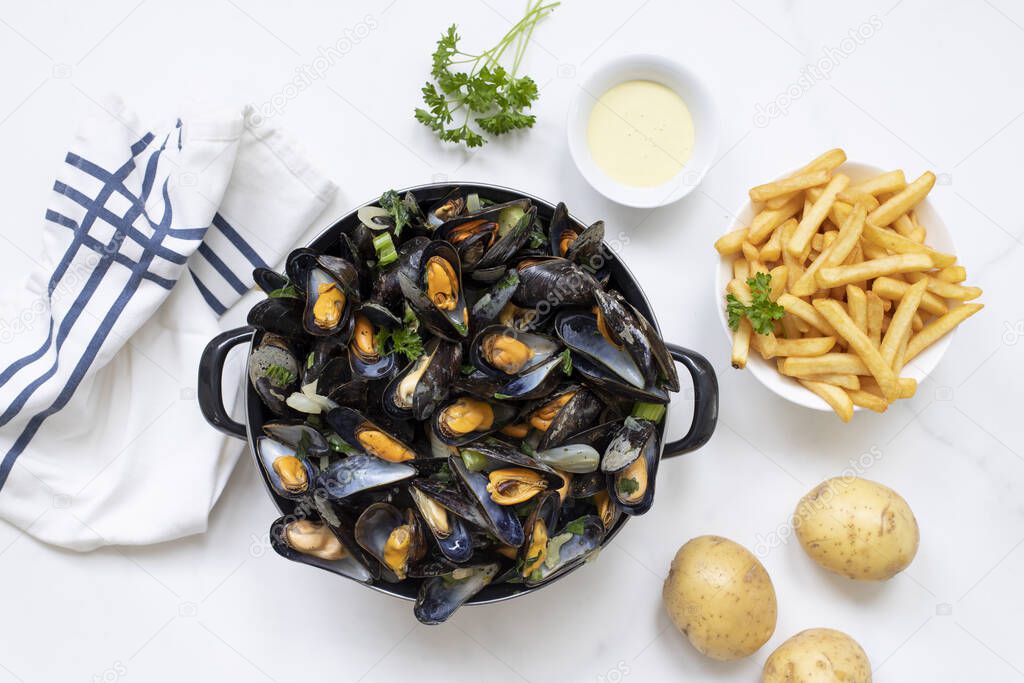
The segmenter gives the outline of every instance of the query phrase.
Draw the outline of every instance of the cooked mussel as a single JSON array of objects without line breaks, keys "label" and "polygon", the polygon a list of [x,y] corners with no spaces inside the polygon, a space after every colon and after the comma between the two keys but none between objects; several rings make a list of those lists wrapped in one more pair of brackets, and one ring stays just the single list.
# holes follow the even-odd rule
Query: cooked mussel
[{"label": "cooked mussel", "polygon": [[617,341],[603,333],[598,317],[592,314],[574,311],[560,313],[555,320],[555,332],[565,345],[574,352],[582,355],[598,364],[636,388],[642,389],[648,384],[633,358]]},{"label": "cooked mussel", "polygon": [[353,373],[360,377],[372,380],[378,379],[387,375],[396,367],[396,360],[394,354],[384,354],[378,344],[378,332],[381,326],[374,318],[379,319],[384,318],[391,322],[390,313],[385,310],[374,316],[370,315],[371,310],[365,306],[355,315],[352,336],[348,349],[349,362]]},{"label": "cooked mussel", "polygon": [[460,340],[468,334],[469,316],[465,294],[462,287],[461,265],[458,254],[449,243],[441,241],[432,241],[423,250],[416,281],[403,272],[399,272],[398,277],[402,292],[410,306],[426,329],[437,336],[456,341]]},{"label": "cooked mussel", "polygon": [[270,536],[271,545],[278,554],[293,561],[321,568],[364,583],[372,582],[374,576],[363,563],[362,553],[353,554],[340,540],[329,525],[322,521],[293,516],[285,516],[278,519],[271,525]]},{"label": "cooked mussel", "polygon": [[330,448],[326,438],[318,430],[301,420],[282,420],[265,423],[263,427],[265,434],[275,441],[282,443],[295,450],[314,457],[327,454]]},{"label": "cooked mussel", "polygon": [[442,554],[450,560],[459,563],[469,560],[474,550],[470,534],[463,519],[473,518],[478,519],[478,512],[469,500],[445,485],[428,479],[417,479],[410,483],[409,493],[427,527],[431,532]]},{"label": "cooked mussel", "polygon": [[346,457],[332,463],[322,471],[317,479],[317,489],[331,499],[342,500],[363,492],[400,483],[416,476],[418,470],[407,464],[389,462],[370,455],[359,454]]},{"label": "cooked mussel", "polygon": [[469,470],[460,456],[450,456],[450,469],[457,477],[460,483],[476,506],[487,529],[503,544],[515,547],[520,546],[524,539],[523,527],[513,507],[502,505],[494,501],[488,488],[490,482],[487,476],[479,472]]},{"label": "cooked mussel", "polygon": [[404,580],[408,574],[410,565],[422,559],[426,553],[426,543],[419,519],[411,509],[404,514],[388,503],[375,503],[368,506],[360,515],[355,524],[355,537],[360,546],[376,559],[383,566],[385,579],[393,582]]},{"label": "cooked mussel", "polygon": [[516,409],[507,404],[492,402],[469,396],[461,396],[445,404],[435,412],[432,424],[433,431],[440,440],[450,445],[458,446],[477,439],[501,428],[515,417]]},{"label": "cooked mussel", "polygon": [[660,457],[660,448],[657,431],[649,421],[627,418],[621,430],[609,445],[602,459],[602,471],[609,473],[609,495],[623,512],[629,515],[641,515],[649,509],[653,501],[655,479]]},{"label": "cooked mussel", "polygon": [[343,259],[326,255],[311,256],[304,253],[294,257],[292,269],[301,275],[306,297],[303,324],[306,332],[316,337],[348,332],[352,311],[359,305],[358,275],[354,266]]},{"label": "cooked mussel", "polygon": [[595,264],[590,262],[591,257],[600,250],[604,236],[604,221],[599,221],[584,229],[571,218],[564,203],[559,203],[555,209],[548,229],[549,247],[552,254],[556,256],[566,258],[574,262],[589,266],[594,270],[598,269],[604,264]]},{"label": "cooked mussel", "polygon": [[547,558],[547,551],[551,533],[557,528],[561,504],[561,500],[557,491],[548,491],[539,496],[533,509],[527,517],[524,526],[524,543],[520,546],[517,556],[519,563],[521,576],[525,578],[537,571]]},{"label": "cooked mussel", "polygon": [[362,452],[388,462],[397,463],[415,459],[417,455],[415,450],[400,439],[355,410],[347,407],[339,407],[327,413],[327,422],[340,438],[354,448]]},{"label": "cooked mussel", "polygon": [[570,522],[548,540],[544,561],[525,578],[526,586],[534,586],[552,579],[583,562],[599,548],[605,533],[604,525],[601,519],[595,515],[588,515]]},{"label": "cooked mussel", "polygon": [[384,391],[382,402],[384,410],[390,415],[398,419],[409,419],[424,420],[447,398],[455,375],[459,372],[462,355],[461,345],[439,338],[435,338],[426,344],[423,353],[390,381]]},{"label": "cooked mussel", "polygon": [[279,496],[294,500],[305,498],[318,474],[317,468],[308,458],[300,459],[293,448],[267,437],[258,437],[256,444],[256,452],[267,478],[273,489]]}]

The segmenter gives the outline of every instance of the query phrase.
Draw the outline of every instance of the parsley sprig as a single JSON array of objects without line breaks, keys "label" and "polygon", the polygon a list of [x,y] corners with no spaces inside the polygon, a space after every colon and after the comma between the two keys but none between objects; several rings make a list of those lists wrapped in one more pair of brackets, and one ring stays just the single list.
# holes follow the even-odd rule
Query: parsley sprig
[{"label": "parsley sprig", "polygon": [[410,362],[415,360],[424,352],[422,339],[418,332],[419,323],[414,313],[407,307],[404,315],[403,326],[392,329],[380,329],[376,335],[376,345],[378,354],[385,355],[396,353],[404,355]]},{"label": "parsley sprig", "polygon": [[726,296],[728,320],[729,327],[734,331],[738,329],[742,318],[746,317],[757,334],[767,335],[773,331],[773,321],[782,318],[785,312],[784,307],[771,301],[769,297],[771,289],[771,274],[760,272],[749,278],[745,281],[751,292],[751,305],[745,305],[732,294]]},{"label": "parsley sprig", "polygon": [[[525,112],[538,97],[537,84],[528,76],[516,76],[537,22],[560,3],[556,2],[542,4],[542,0],[530,0],[525,14],[494,47],[480,54],[467,53],[458,48],[459,35],[455,24],[451,25],[438,41],[432,57],[431,81],[426,82],[421,91],[426,108],[416,108],[415,118],[436,132],[442,141],[465,144],[469,148],[482,146],[487,139],[470,125],[470,118],[485,134],[498,135],[514,130],[533,127],[536,116]],[[499,62],[506,50],[514,44],[515,50],[511,71],[506,70]],[[460,124],[455,123],[455,117],[464,109]],[[452,68],[468,68],[468,72]]]}]

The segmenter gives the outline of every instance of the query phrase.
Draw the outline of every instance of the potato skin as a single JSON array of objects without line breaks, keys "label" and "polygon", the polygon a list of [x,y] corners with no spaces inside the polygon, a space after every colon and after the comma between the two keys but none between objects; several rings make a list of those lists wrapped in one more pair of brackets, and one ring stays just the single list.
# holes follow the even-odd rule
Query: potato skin
[{"label": "potato skin", "polygon": [[689,541],[677,551],[663,587],[663,602],[668,613],[675,625],[698,651],[714,659],[726,661],[749,656],[769,640],[775,629],[777,617],[776,594],[769,575],[754,555],[741,545],[720,536],[700,536]]},{"label": "potato skin", "polygon": [[875,482],[855,477],[838,477],[821,483],[802,498],[794,513],[793,524],[802,547],[813,560],[825,569],[855,580],[883,580],[891,578],[910,564],[917,552],[920,534],[917,522],[907,502],[895,491]]},{"label": "potato skin", "polygon": [[763,668],[762,683],[872,683],[871,666],[866,654],[859,644],[846,634],[836,630],[824,628],[816,628],[800,632],[787,640],[770,655]]}]

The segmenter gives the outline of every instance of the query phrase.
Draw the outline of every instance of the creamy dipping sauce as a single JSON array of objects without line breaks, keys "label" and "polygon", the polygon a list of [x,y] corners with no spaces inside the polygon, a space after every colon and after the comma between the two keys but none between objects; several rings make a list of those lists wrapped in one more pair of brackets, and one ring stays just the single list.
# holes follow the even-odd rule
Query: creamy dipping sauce
[{"label": "creamy dipping sauce", "polygon": [[598,98],[590,114],[587,130],[587,143],[595,163],[612,179],[624,185],[646,187],[661,185],[677,175],[692,155],[694,140],[694,124],[689,110],[683,99],[671,89],[657,82],[646,80],[635,80],[621,83],[608,90]]}]

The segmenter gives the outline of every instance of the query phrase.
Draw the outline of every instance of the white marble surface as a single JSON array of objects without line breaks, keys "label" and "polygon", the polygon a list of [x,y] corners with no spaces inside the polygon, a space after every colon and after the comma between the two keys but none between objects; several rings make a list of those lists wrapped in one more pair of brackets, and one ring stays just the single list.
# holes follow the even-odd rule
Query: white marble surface
[{"label": "white marble surface", "polygon": [[[274,512],[249,460],[243,459],[213,514],[208,534],[154,547],[107,549],[85,555],[57,551],[0,525],[0,681],[317,680],[659,681],[663,680],[752,681],[771,649],[802,628],[828,625],[854,634],[872,658],[876,681],[1009,681],[1024,678],[1019,616],[1024,607],[1024,419],[1024,313],[1019,276],[1024,261],[1019,154],[1024,142],[1024,8],[1012,0],[877,0],[864,3],[640,0],[601,4],[569,0],[538,31],[527,65],[542,87],[537,128],[471,155],[440,147],[411,117],[436,36],[453,20],[476,46],[504,31],[522,1],[314,3],[259,0],[122,1],[103,3],[7,3],[0,7],[0,204],[0,260],[7,282],[18,282],[30,266],[52,177],[76,123],[102,113],[95,101],[114,90],[148,114],[184,115],[248,101],[281,103],[280,116],[343,187],[334,209],[351,207],[385,189],[442,178],[492,181],[564,201],[586,219],[602,218],[631,238],[621,253],[648,290],[668,339],[707,353],[719,370],[722,396],[719,431],[705,449],[662,467],[657,506],[630,524],[598,561],[552,589],[498,606],[463,610],[446,627],[419,627],[406,604],[276,558],[264,540]],[[883,415],[859,414],[851,425],[777,401],[749,375],[732,371],[716,315],[711,242],[752,185],[838,144],[856,161],[941,174],[932,198],[952,229],[973,283],[985,288],[986,310],[963,327],[938,371],[908,400]],[[636,49],[663,52],[698,68],[715,89],[722,112],[723,155],[699,191],[677,205],[649,212],[611,206],[588,188],[570,164],[564,136],[565,109],[581,73],[602,59]],[[865,475],[894,487],[908,499],[921,523],[921,550],[910,569],[885,585],[856,584],[822,573],[793,542],[768,546],[801,494],[869,453]],[[717,533],[762,551],[779,596],[778,629],[768,645],[746,661],[724,664],[703,659],[673,629],[659,604],[662,581],[675,549],[691,536]],[[286,83],[324,47],[349,37],[348,50],[308,89],[281,101]],[[794,94],[784,113],[772,117],[765,108],[788,90]],[[683,400],[672,408],[677,431],[689,412]],[[803,71],[821,60],[828,77]],[[848,40],[861,26],[871,37]]]}]

